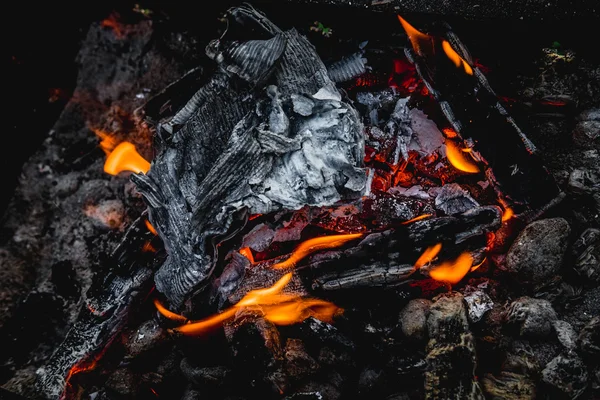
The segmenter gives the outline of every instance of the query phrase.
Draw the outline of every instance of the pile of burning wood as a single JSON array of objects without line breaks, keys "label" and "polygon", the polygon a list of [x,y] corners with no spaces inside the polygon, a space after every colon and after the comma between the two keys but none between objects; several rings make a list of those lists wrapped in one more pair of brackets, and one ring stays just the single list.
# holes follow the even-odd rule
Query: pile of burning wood
[{"label": "pile of burning wood", "polygon": [[[477,64],[449,25],[433,24],[427,34],[399,16],[398,30],[405,33],[405,52],[392,52],[364,42],[354,53],[327,65],[305,35],[294,29],[282,30],[253,6],[246,5],[227,10],[225,32],[205,48],[211,66],[194,68],[168,86],[139,94],[136,112],[121,114],[115,103],[100,124],[85,116],[86,130],[93,129],[106,155],[102,172],[114,177],[111,184],[70,183],[62,171],[55,190],[63,190],[93,226],[118,230],[96,252],[110,255],[90,264],[94,277],[77,272],[68,281],[85,282],[82,299],[73,292],[71,321],[61,343],[35,365],[35,385],[25,390],[16,374],[7,387],[27,396],[46,398],[267,398],[455,398],[535,398],[536,394],[580,397],[598,391],[599,318],[590,316],[578,334],[570,321],[559,316],[549,301],[574,287],[556,279],[568,249],[576,260],[572,269],[598,286],[600,232],[590,227],[575,244],[569,243],[570,224],[561,217],[541,219],[564,201],[566,194],[543,164],[535,146],[509,114]],[[130,40],[132,49],[147,47],[150,40],[143,24],[122,27],[114,41]],[[83,75],[73,102],[92,110]],[[587,174],[578,181],[584,193],[597,177]],[[88,39],[92,44],[107,26],[91,29]],[[58,287],[56,278],[66,266],[53,265],[51,281]],[[117,88],[102,87],[108,99]],[[83,62],[94,60],[94,55],[82,53]],[[82,243],[66,243],[75,253]],[[85,166],[99,170],[97,161]]]}]

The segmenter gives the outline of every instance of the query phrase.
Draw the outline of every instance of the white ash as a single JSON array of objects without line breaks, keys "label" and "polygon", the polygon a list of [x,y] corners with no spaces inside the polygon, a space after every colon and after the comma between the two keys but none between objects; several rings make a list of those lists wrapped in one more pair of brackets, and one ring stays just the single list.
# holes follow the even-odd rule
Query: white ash
[{"label": "white ash", "polygon": [[487,311],[493,309],[494,304],[492,300],[488,294],[481,290],[476,290],[464,296],[467,306],[468,316],[470,323],[475,323],[481,320]]},{"label": "white ash", "polygon": [[411,126],[414,133],[408,149],[416,151],[423,155],[429,155],[435,152],[440,152],[443,147],[445,140],[441,132],[435,123],[424,113],[420,110],[416,109],[412,109],[410,112]]}]

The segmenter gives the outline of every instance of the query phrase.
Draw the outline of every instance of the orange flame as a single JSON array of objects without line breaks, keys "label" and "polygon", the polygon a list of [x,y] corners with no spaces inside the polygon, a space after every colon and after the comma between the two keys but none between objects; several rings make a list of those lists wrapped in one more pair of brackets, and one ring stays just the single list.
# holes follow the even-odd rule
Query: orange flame
[{"label": "orange flame", "polygon": [[474,265],[470,268],[470,272],[472,272],[476,270],[484,264],[487,259],[487,257],[483,257],[485,258],[479,263],[480,264]]},{"label": "orange flame", "polygon": [[514,212],[510,207],[506,207],[503,213],[502,220],[502,222],[504,222],[508,220],[514,216]]},{"label": "orange flame", "polygon": [[401,24],[408,36],[410,41],[413,48],[417,54],[422,55],[425,53],[432,53],[433,48],[433,44],[432,37],[419,31],[411,25],[398,14],[398,18]]},{"label": "orange flame", "polygon": [[166,309],[158,299],[154,299],[153,303],[159,312],[161,314],[165,317],[172,320],[177,321],[184,323],[185,323],[189,320],[187,318],[183,316],[170,311],[170,310]]},{"label": "orange flame", "polygon": [[105,153],[108,156],[113,150],[117,145],[117,140],[114,135],[105,132],[101,130],[92,128],[93,132],[101,139],[99,146]]},{"label": "orange flame", "polygon": [[471,67],[452,47],[448,41],[444,40],[442,42],[442,48],[446,55],[456,66],[458,69],[462,66],[465,71],[468,75],[473,75],[473,71]]},{"label": "orange flame", "polygon": [[446,140],[446,154],[448,159],[453,166],[457,169],[464,172],[471,173],[476,173],[480,172],[479,167],[476,165],[471,157],[460,149],[456,142],[450,140]]},{"label": "orange flame", "polygon": [[146,241],[143,246],[142,249],[143,252],[150,252],[155,253],[157,252],[156,248],[152,245],[150,241]]},{"label": "orange flame", "polygon": [[404,225],[407,225],[417,221],[422,220],[428,218],[432,216],[432,214],[423,214],[421,215],[416,217],[412,219],[405,221],[400,224]]},{"label": "orange flame", "polygon": [[445,128],[442,129],[442,130],[446,138],[456,138],[458,135],[454,129],[447,127]]},{"label": "orange flame", "polygon": [[460,255],[456,260],[445,262],[433,269],[429,273],[431,278],[435,280],[451,284],[456,284],[468,273],[471,268],[473,261],[472,256],[467,252]]},{"label": "orange flame", "polygon": [[[225,322],[234,318],[236,314],[244,310],[250,310],[257,309],[265,319],[278,325],[289,325],[302,321],[311,316],[326,322],[332,321],[333,317],[343,310],[332,303],[323,300],[308,298],[303,298],[294,294],[281,292],[292,279],[292,271],[283,275],[272,287],[254,290],[249,292],[235,305],[218,314],[199,321],[187,323],[173,330],[185,335],[202,335],[221,326]],[[178,314],[170,313],[176,316]]]},{"label": "orange flame", "polygon": [[156,230],[148,220],[145,220],[145,224],[147,228],[152,234],[156,235],[158,234]]},{"label": "orange flame", "polygon": [[426,249],[423,253],[417,260],[414,265],[415,270],[420,268],[435,258],[440,251],[442,247],[442,243],[438,243]]},{"label": "orange flame", "polygon": [[302,243],[295,249],[287,260],[273,265],[273,269],[284,269],[293,268],[300,260],[317,251],[334,248],[344,245],[347,242],[362,237],[363,233],[358,233],[354,234],[346,234],[326,236],[310,239]]},{"label": "orange flame", "polygon": [[251,249],[248,247],[244,247],[239,250],[239,253],[246,257],[252,264],[255,262],[254,259]]},{"label": "orange flame", "polygon": [[116,175],[124,171],[130,171],[136,173],[147,173],[150,168],[150,163],[141,156],[136,150],[134,145],[129,142],[122,142],[108,155],[104,167],[105,172],[112,175]]}]

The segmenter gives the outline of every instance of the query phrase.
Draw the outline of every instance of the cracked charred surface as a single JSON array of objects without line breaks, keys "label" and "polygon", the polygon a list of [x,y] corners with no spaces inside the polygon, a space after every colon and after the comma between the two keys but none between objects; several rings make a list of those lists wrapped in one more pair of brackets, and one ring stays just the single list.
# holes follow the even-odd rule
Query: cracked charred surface
[{"label": "cracked charred surface", "polygon": [[230,41],[227,37],[214,41],[207,47],[207,54],[218,63],[218,70],[211,80],[194,95],[187,105],[170,120],[158,124],[157,129],[161,137],[160,150],[147,175],[137,175],[132,177],[149,204],[150,218],[164,242],[169,256],[155,275],[156,286],[174,307],[179,307],[211,274],[216,262],[218,239],[233,233],[236,220],[243,220],[246,213],[263,214],[282,209],[295,210],[307,205],[322,206],[359,197],[366,191],[366,171],[361,168],[364,156],[364,142],[359,115],[348,103],[344,102],[312,45],[294,29],[283,32],[250,6],[229,10],[229,17],[246,30],[259,23],[261,35],[269,38],[244,42]]}]

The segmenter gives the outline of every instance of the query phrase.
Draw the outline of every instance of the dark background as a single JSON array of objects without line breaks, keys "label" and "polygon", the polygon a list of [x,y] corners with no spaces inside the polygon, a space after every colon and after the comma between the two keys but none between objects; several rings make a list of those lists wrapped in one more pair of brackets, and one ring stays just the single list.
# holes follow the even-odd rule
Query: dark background
[{"label": "dark background", "polygon": [[[55,2],[46,2],[40,5],[18,0],[7,6],[4,13],[3,40],[6,44],[2,55],[4,75],[3,95],[4,103],[2,118],[4,126],[2,147],[3,155],[0,159],[1,176],[0,215],[3,215],[14,190],[23,163],[40,145],[71,95],[75,83],[77,67],[75,60],[80,44],[91,22],[104,19],[114,10],[124,18],[135,18],[132,11],[136,1],[96,1],[59,4]],[[457,32],[478,32],[469,40],[463,39],[475,55],[478,46],[489,55],[497,51],[497,59],[487,61],[506,68],[527,68],[527,61],[535,51],[556,41],[589,57],[598,57],[598,14],[592,13],[583,17],[578,13],[556,13],[554,18],[546,9],[543,20],[531,15],[508,15],[480,20],[453,16],[448,19]],[[385,35],[385,29],[400,29],[391,12],[384,18],[390,24],[387,28],[380,24],[382,14],[368,12],[361,8],[321,5],[315,0],[296,5],[294,1],[252,1],[277,22],[310,24],[311,20],[329,21],[338,28],[337,34],[351,34],[358,24],[362,30],[370,30]],[[141,7],[152,9],[156,15],[178,25],[183,24],[202,35],[213,38],[218,14],[235,1],[227,0],[209,6],[201,2],[186,6],[177,3],[156,1],[140,3]],[[578,2],[568,1],[569,6],[576,10]],[[410,9],[416,9],[413,1]]]}]

